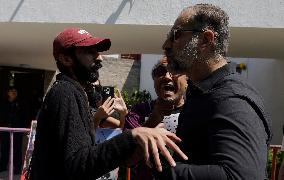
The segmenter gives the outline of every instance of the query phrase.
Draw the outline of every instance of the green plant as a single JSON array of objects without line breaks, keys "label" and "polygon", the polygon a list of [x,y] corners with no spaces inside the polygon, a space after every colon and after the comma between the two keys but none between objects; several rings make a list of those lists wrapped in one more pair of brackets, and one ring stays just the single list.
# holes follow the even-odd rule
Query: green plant
[{"label": "green plant", "polygon": [[135,90],[132,90],[132,92],[124,91],[122,92],[122,96],[128,108],[130,108],[135,104],[144,102],[148,101],[152,99],[150,94],[149,91],[145,90],[141,91],[137,90],[133,89]]},{"label": "green plant", "polygon": [[[278,151],[276,155],[276,177],[278,177],[279,168],[280,168],[282,161],[284,157],[284,152]],[[272,156],[273,154],[271,149],[270,148],[268,156],[267,169],[268,178],[270,179],[271,178],[272,170]]]}]

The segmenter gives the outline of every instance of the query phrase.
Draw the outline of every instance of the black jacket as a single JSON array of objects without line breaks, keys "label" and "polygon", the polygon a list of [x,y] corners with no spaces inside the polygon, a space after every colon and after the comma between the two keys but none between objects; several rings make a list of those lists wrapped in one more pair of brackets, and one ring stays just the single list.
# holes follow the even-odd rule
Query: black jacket
[{"label": "black jacket", "polygon": [[262,100],[256,91],[242,79],[235,70],[235,64],[231,63],[215,71],[208,77],[195,86],[189,81],[189,90],[184,108],[179,117],[179,122],[177,134],[182,140],[180,147],[189,157],[188,161],[178,161],[176,167],[171,169],[165,170],[163,174],[158,174],[160,179],[172,179],[187,180],[191,179],[222,180],[230,179],[247,180],[261,180],[265,179],[268,148],[271,138],[271,123],[264,110],[264,106]]},{"label": "black jacket", "polygon": [[36,136],[33,155],[31,165],[31,179],[38,180],[68,180],[83,179],[85,180],[94,179],[117,167],[122,164],[127,157],[132,153],[136,146],[130,131],[117,136],[112,139],[101,144],[95,147],[95,139],[86,95],[82,87],[77,82],[62,74],[59,74],[55,83],[46,96],[38,118]]}]

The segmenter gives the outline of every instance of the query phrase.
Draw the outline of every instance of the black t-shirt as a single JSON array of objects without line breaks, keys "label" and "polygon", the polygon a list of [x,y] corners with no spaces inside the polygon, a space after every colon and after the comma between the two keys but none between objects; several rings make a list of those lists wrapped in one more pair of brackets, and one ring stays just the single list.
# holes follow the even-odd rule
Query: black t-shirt
[{"label": "black t-shirt", "polygon": [[164,180],[167,179],[177,179],[181,180],[198,179],[223,180],[230,179],[248,180],[265,179],[268,147],[271,139],[271,122],[265,113],[262,100],[258,93],[239,76],[235,71],[235,64],[230,63],[215,71],[208,77],[198,84],[194,85],[189,81],[188,91],[184,107],[179,117],[179,122],[177,130],[177,136],[181,138],[180,149],[190,158],[186,161],[181,161],[177,160],[177,166],[168,170],[164,170],[159,178]]}]

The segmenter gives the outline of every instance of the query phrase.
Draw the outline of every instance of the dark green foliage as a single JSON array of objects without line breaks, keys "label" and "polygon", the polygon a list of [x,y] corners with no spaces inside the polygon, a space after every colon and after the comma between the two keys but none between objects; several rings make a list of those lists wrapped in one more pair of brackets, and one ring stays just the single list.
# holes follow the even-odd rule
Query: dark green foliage
[{"label": "dark green foliage", "polygon": [[145,90],[142,91],[136,90],[135,89],[131,92],[123,91],[122,94],[122,96],[126,104],[129,109],[135,104],[141,103],[144,102],[151,100],[151,96],[149,92]]},{"label": "dark green foliage", "polygon": [[[277,155],[276,156],[276,176],[275,176],[277,179],[278,175],[279,169],[281,165],[282,161],[284,157],[284,152],[278,151]],[[272,171],[272,151],[270,148],[268,158],[267,168],[268,178],[270,179]]]}]

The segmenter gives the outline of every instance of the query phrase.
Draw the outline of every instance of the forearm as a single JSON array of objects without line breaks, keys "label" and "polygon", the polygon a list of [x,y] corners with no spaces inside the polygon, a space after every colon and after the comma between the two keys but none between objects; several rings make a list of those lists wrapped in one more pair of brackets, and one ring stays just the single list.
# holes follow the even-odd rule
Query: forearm
[{"label": "forearm", "polygon": [[144,127],[148,127],[153,128],[157,126],[157,125],[163,121],[163,118],[164,116],[158,113],[152,113],[149,117],[147,121],[143,124]]},{"label": "forearm", "polygon": [[142,123],[140,123],[145,121],[141,119],[145,118],[135,113],[130,111],[126,116],[125,119],[125,123],[124,127],[127,129],[133,129],[137,127],[140,127]]},{"label": "forearm", "polygon": [[66,171],[70,177],[70,179],[94,179],[110,171],[119,166],[124,164],[127,157],[133,153],[136,147],[136,143],[135,143],[133,138],[131,132],[126,132],[100,144],[97,146],[86,146],[83,148],[78,148],[78,152],[69,152],[65,162],[66,167]]},{"label": "forearm", "polygon": [[106,118],[106,119],[100,126],[100,127],[107,128],[119,128],[121,123],[120,120],[119,120],[115,118],[110,116],[111,117]]}]

